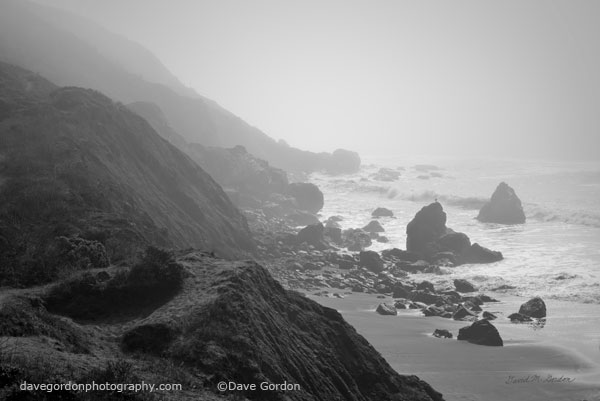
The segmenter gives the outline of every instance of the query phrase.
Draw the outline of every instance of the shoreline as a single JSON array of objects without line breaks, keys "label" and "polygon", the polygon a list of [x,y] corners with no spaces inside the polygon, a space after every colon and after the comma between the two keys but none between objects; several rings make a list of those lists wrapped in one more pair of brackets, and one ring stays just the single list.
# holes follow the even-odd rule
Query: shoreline
[{"label": "shoreline", "polygon": [[[352,293],[342,299],[307,295],[321,304],[338,310],[349,323],[375,347],[395,370],[402,374],[415,374],[442,393],[447,401],[470,400],[500,401],[509,399],[523,401],[583,401],[600,400],[600,335],[594,331],[600,321],[600,305],[591,305],[565,321],[565,313],[578,304],[561,301],[548,301],[549,315],[545,328],[533,330],[526,325],[514,324],[504,318],[508,311],[514,312],[525,299],[518,297],[502,297],[498,303],[485,303],[484,310],[499,312],[500,316],[492,322],[498,329],[505,342],[505,347],[487,347],[456,340],[458,329],[471,323],[436,317],[424,317],[417,311],[399,310],[398,316],[383,316],[376,313],[375,308],[380,303],[389,301],[391,297],[377,298],[376,294],[364,294]],[[437,328],[446,328],[454,334],[454,339],[433,338],[432,333]],[[582,322],[578,325],[569,324],[571,319]],[[581,338],[590,339],[582,343]],[[570,333],[571,338],[564,337]]]}]

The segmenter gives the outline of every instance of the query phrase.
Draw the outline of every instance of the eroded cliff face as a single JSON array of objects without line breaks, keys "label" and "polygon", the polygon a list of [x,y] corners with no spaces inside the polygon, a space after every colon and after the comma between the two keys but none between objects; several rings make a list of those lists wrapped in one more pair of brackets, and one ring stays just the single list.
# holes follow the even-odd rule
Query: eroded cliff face
[{"label": "eroded cliff face", "polygon": [[[205,376],[205,385],[210,388],[223,381],[258,385],[262,382],[299,384],[301,390],[270,393],[258,391],[241,391],[249,399],[296,400],[442,400],[441,395],[415,376],[402,376],[395,372],[372,346],[347,323],[337,311],[322,306],[298,293],[284,290],[263,267],[253,262],[225,262],[190,253],[179,259],[189,273],[184,291],[171,302],[155,312],[130,331],[144,332],[143,327],[162,327],[172,341],[164,347],[163,356],[199,369]],[[138,341],[140,352],[144,350],[145,341]]]}]

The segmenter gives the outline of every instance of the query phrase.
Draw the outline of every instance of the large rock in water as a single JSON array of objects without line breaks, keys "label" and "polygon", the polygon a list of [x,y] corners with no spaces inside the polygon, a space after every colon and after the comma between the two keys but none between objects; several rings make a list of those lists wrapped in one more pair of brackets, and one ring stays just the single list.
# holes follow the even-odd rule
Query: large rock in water
[{"label": "large rock in water", "polygon": [[327,161],[325,165],[325,170],[332,174],[346,174],[358,172],[360,167],[361,161],[359,154],[355,152],[343,149],[336,149],[331,155]]},{"label": "large rock in water", "polygon": [[315,184],[309,183],[290,183],[287,189],[287,193],[295,199],[299,208],[314,213],[320,212],[324,204],[324,198],[323,194]]},{"label": "large rock in water", "polygon": [[[407,250],[418,254],[423,258],[431,262],[447,259],[458,264],[471,263],[489,263],[503,259],[501,252],[492,251],[477,244],[472,244],[468,236],[464,233],[456,232],[450,228],[446,227],[446,215],[440,203],[436,201],[422,208],[409,223],[406,230],[407,236]],[[448,258],[450,251],[456,258]]]},{"label": "large rock in water", "polygon": [[487,248],[483,247],[476,243],[475,242],[463,256],[462,261],[464,263],[491,263],[502,260],[503,256],[501,252],[491,250]]},{"label": "large rock in water", "polygon": [[447,216],[439,202],[435,202],[422,208],[408,224],[406,230],[407,237],[406,244],[407,251],[416,253],[422,255],[430,256],[440,249],[436,244],[436,241],[447,232],[446,225],[446,220]]},{"label": "large rock in water", "polygon": [[491,200],[482,207],[476,219],[483,222],[488,222],[504,224],[521,224],[525,223],[526,219],[521,202],[514,190],[514,189],[504,182],[501,182],[492,195]]},{"label": "large rock in water", "polygon": [[519,314],[535,318],[542,318],[546,317],[546,306],[543,300],[539,297],[535,297],[520,306]]},{"label": "large rock in water", "polygon": [[374,220],[370,222],[364,227],[361,229],[368,233],[375,233],[384,232],[385,230],[378,221]]},{"label": "large rock in water", "polygon": [[382,207],[377,207],[372,213],[372,217],[392,217],[394,216],[393,212],[389,209]]},{"label": "large rock in water", "polygon": [[487,320],[480,320],[475,322],[470,326],[464,327],[460,329],[457,339],[460,340],[465,340],[474,344],[492,346],[503,346],[503,341],[494,325]]}]

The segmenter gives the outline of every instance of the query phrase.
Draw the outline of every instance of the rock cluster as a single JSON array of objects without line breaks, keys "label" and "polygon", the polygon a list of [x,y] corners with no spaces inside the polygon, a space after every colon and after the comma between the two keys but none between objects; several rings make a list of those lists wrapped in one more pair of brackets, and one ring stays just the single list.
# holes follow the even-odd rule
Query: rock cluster
[{"label": "rock cluster", "polygon": [[456,232],[446,226],[447,216],[439,202],[434,202],[422,208],[409,223],[406,230],[407,237],[406,244],[407,250],[417,254],[426,261],[446,261],[453,264],[474,263],[489,263],[501,260],[503,256],[500,252],[489,250],[476,243],[472,244],[467,234]]}]

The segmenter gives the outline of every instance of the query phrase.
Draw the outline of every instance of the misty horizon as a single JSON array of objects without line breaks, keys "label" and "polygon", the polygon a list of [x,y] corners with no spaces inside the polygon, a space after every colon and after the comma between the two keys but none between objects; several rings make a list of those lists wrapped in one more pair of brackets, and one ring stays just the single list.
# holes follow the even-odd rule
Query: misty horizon
[{"label": "misty horizon", "polygon": [[451,156],[568,159],[598,159],[600,88],[600,54],[594,17],[600,8],[591,2],[540,1],[491,3],[469,2],[413,4],[405,2],[317,2],[285,3],[266,1],[248,3],[236,1],[212,2],[181,1],[176,3],[130,1],[125,3],[60,0],[35,0],[89,18],[110,31],[145,46],[185,85],[211,99],[276,140],[281,139],[292,146],[317,152],[345,148],[367,155],[421,154]]}]

